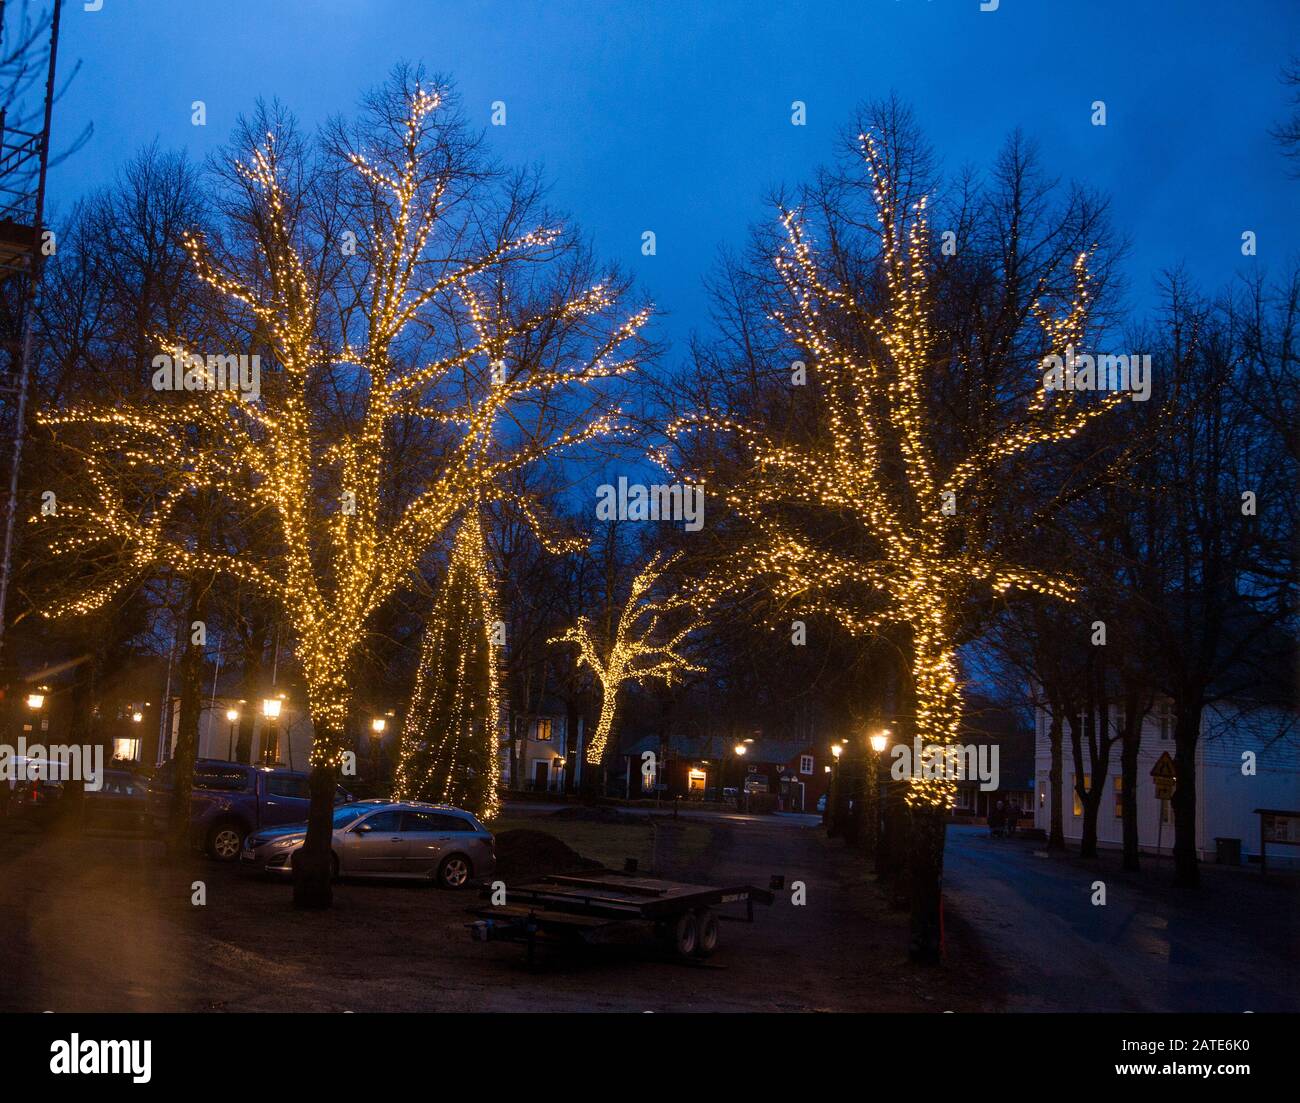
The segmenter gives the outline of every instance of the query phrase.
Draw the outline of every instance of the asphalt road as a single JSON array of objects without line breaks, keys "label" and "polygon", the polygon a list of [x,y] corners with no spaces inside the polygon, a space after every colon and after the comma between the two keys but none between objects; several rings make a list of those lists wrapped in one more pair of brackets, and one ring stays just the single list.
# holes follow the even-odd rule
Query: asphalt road
[{"label": "asphalt road", "polygon": [[[1008,1011],[1185,1011],[1256,1012],[1300,1010],[1298,975],[1300,895],[1295,883],[1265,884],[1256,871],[1206,866],[1200,890],[1175,890],[1169,858],[1158,864],[1148,858],[1140,874],[1123,873],[1116,853],[1088,863],[1073,857],[1042,857],[1041,841],[992,839],[984,827],[950,827],[945,858],[945,895],[948,906],[957,909],[1004,971]],[[1096,881],[1106,884],[1106,905],[1092,904]]]}]

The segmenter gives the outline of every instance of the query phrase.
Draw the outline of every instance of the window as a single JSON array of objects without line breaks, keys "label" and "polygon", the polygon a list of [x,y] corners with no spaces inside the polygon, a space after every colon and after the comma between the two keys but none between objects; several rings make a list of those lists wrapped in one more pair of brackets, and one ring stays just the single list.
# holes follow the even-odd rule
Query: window
[{"label": "window", "polygon": [[367,811],[367,807],[363,805],[345,805],[335,809],[333,815],[332,826],[336,829],[342,828],[357,819]]},{"label": "window", "polygon": [[805,775],[811,775],[814,771],[814,759],[812,755],[800,755],[799,773]]},{"label": "window", "polygon": [[402,832],[434,833],[463,832],[473,831],[472,826],[465,820],[455,815],[429,812],[407,812],[402,813]]},{"label": "window", "polygon": [[1170,740],[1172,732],[1172,711],[1169,701],[1161,701],[1157,711],[1159,727],[1159,737],[1162,742]]},{"label": "window", "polygon": [[[1073,799],[1073,814],[1076,818],[1082,816],[1083,808],[1077,785],[1078,778],[1076,774],[1071,788]],[[1085,775],[1083,779],[1083,787],[1086,792],[1091,792],[1091,783],[1089,775]]]},{"label": "window", "polygon": [[1123,780],[1122,776],[1116,776],[1112,778],[1114,797],[1114,814],[1116,818],[1122,818],[1123,814],[1123,807],[1122,792]]},{"label": "window", "polygon": [[140,757],[140,740],[129,738],[113,738],[113,759],[123,761],[138,761]]},{"label": "window", "polygon": [[540,742],[549,742],[552,738],[552,720],[549,718],[539,718],[533,721],[533,739]]},{"label": "window", "polygon": [[395,810],[387,810],[374,813],[357,825],[364,826],[372,831],[395,833],[400,830],[402,813]]},{"label": "window", "polygon": [[311,799],[308,778],[291,775],[271,775],[268,779],[267,788],[270,795],[301,799]]}]

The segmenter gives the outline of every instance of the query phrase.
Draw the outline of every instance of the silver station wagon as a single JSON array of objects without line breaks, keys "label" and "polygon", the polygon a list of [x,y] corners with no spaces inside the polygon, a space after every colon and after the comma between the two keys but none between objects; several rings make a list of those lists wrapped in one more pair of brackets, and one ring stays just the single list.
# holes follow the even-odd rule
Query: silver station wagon
[{"label": "silver station wagon", "polygon": [[[370,800],[340,805],[334,809],[332,847],[334,876],[433,880],[443,888],[462,888],[473,879],[490,878],[495,868],[494,837],[470,812],[448,805]],[[291,872],[291,856],[305,841],[306,823],[259,830],[244,839],[240,867],[272,875],[288,876]]]}]

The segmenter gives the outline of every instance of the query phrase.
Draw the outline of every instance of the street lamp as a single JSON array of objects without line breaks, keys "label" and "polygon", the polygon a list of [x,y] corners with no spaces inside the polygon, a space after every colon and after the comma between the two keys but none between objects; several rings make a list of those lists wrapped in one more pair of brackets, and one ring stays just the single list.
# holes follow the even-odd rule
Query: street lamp
[{"label": "street lamp", "polygon": [[263,738],[263,762],[269,764],[278,761],[278,731],[276,722],[281,714],[282,700],[278,697],[263,698],[262,705],[263,714],[267,722],[267,731]]},{"label": "street lamp", "polygon": [[371,747],[371,768],[375,778],[379,779],[380,769],[380,749],[381,741],[387,725],[386,719],[381,716],[373,717],[370,725],[372,738]]},{"label": "street lamp", "polygon": [[143,713],[137,710],[133,712],[131,719],[133,723],[141,723],[143,719]]},{"label": "street lamp", "polygon": [[226,711],[226,718],[230,725],[229,733],[228,754],[227,761],[234,761],[233,753],[235,734],[235,725],[239,718],[239,713],[237,709],[231,708]]},{"label": "street lamp", "polygon": [[34,711],[38,711],[43,707],[45,699],[44,693],[34,692],[28,695],[26,699],[26,705]]},{"label": "street lamp", "polygon": [[874,855],[879,848],[881,838],[880,759],[889,744],[891,733],[887,728],[869,736],[868,742],[870,750],[865,780],[864,793],[866,806],[864,810],[865,842],[865,850],[868,855]]}]

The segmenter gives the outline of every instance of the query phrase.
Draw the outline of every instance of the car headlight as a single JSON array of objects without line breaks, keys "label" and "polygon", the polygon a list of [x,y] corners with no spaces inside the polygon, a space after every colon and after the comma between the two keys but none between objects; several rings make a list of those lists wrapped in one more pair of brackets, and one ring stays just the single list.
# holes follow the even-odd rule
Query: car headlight
[{"label": "car headlight", "polygon": [[290,837],[278,839],[272,844],[273,848],[279,849],[294,846],[299,846],[303,841],[301,837]]}]

